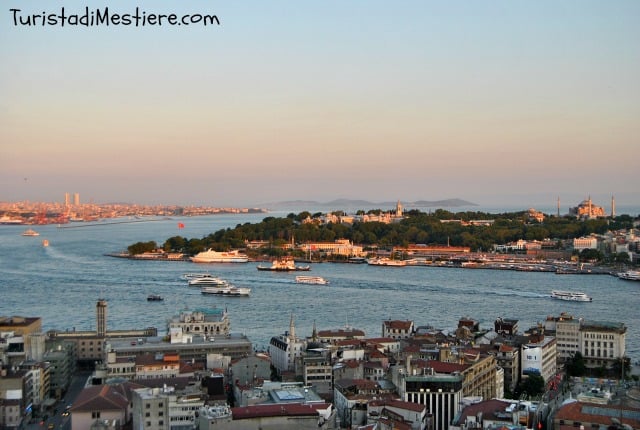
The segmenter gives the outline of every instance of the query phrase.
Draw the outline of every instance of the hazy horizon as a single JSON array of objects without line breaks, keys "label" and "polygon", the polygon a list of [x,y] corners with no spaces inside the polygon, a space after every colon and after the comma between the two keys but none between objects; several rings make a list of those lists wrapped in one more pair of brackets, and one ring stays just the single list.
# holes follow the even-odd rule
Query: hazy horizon
[{"label": "hazy horizon", "polygon": [[[631,0],[444,2],[410,0],[394,3],[372,0],[301,2],[290,0],[272,2],[124,1],[81,1],[10,0],[0,15],[0,64],[0,201],[63,201],[64,193],[80,193],[82,202],[197,205],[250,208],[274,201],[360,199],[372,202],[461,199],[486,207],[554,207],[559,196],[563,208],[574,206],[588,197],[608,209],[613,195],[618,207],[640,207],[640,191],[637,184],[640,101],[639,1]],[[107,6],[115,13],[130,13],[133,8],[160,13],[216,14],[219,26],[107,27],[14,26],[10,8],[20,8],[26,15],[56,12],[62,5],[69,14]]]}]

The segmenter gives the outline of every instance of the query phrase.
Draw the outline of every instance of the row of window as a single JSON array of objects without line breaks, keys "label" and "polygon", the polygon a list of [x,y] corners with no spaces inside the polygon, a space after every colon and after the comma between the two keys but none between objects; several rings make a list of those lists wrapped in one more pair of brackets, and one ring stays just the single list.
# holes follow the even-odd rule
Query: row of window
[{"label": "row of window", "polygon": [[594,339],[614,340],[615,339],[615,335],[611,334],[605,334],[587,333],[584,336],[585,338]]},{"label": "row of window", "polygon": [[[589,347],[593,348],[597,346],[599,349],[601,346],[601,342],[599,341],[596,342],[592,341],[590,342],[590,346],[588,341],[585,341],[584,343],[585,349]],[[614,348],[614,344],[613,342],[609,342],[609,348]],[[607,347],[607,342],[602,342],[602,346],[605,347]]]}]

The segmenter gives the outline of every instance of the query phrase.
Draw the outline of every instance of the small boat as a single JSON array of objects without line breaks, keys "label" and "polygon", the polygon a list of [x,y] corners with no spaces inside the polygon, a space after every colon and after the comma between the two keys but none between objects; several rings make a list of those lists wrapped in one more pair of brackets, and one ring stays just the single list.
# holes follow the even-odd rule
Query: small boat
[{"label": "small boat", "polygon": [[42,243],[43,247],[48,247],[49,245],[49,241],[47,239],[43,239]]},{"label": "small boat", "polygon": [[550,293],[552,298],[566,301],[587,302],[591,302],[592,298],[582,292],[574,292],[566,291],[554,290]]},{"label": "small boat", "polygon": [[246,297],[250,295],[251,289],[244,287],[236,287],[232,285],[227,284],[226,286],[205,286],[201,287],[201,294],[223,295],[225,296]]},{"label": "small boat", "polygon": [[151,294],[147,296],[147,301],[163,301],[164,299],[162,296],[154,294]]},{"label": "small boat", "polygon": [[289,258],[284,259],[278,259],[273,261],[271,266],[266,266],[258,265],[256,269],[263,271],[310,271],[310,265],[302,266],[297,266],[294,260]]},{"label": "small boat", "polygon": [[627,271],[618,273],[617,276],[619,279],[635,281],[640,281],[640,271],[634,270],[629,270]]},{"label": "small boat", "polygon": [[305,284],[326,285],[330,283],[325,279],[319,276],[296,276],[295,281],[297,283]]},{"label": "small boat", "polygon": [[208,274],[207,275],[203,275],[199,277],[194,277],[188,280],[188,286],[200,286],[204,285],[217,286],[224,286],[228,285],[227,281],[218,277]]},{"label": "small boat", "polygon": [[201,252],[190,258],[191,261],[195,263],[244,263],[248,262],[248,256],[239,252],[238,250],[219,252],[211,249],[207,249],[206,251]]},{"label": "small boat", "polygon": [[36,231],[31,229],[30,229],[26,229],[22,234],[22,236],[38,236],[41,234],[37,232]]}]

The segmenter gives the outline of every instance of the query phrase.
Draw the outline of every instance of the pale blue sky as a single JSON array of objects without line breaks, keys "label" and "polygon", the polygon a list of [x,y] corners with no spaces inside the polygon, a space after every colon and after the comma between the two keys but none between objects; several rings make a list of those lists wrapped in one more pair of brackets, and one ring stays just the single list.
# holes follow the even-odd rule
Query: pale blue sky
[{"label": "pale blue sky", "polygon": [[[220,205],[251,205],[278,200],[351,198],[377,201],[461,198],[482,204],[523,205],[552,204],[558,196],[576,204],[590,193],[604,206],[614,193],[620,205],[640,205],[638,171],[640,124],[640,2],[636,1],[322,1],[195,1],[7,0],[0,15],[0,200],[60,201],[65,192],[79,192],[85,201]],[[147,12],[216,14],[222,23],[217,27],[74,28],[13,26],[10,7],[21,8],[25,13],[58,12],[60,4],[70,13],[108,5],[112,12],[128,13],[138,6]]]}]

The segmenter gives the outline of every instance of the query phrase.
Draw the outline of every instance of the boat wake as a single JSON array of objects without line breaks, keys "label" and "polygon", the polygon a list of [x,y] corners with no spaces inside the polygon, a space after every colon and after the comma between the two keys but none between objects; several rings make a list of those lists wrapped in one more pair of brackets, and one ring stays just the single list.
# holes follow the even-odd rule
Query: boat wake
[{"label": "boat wake", "polygon": [[71,255],[65,254],[61,252],[54,247],[50,246],[42,248],[45,250],[45,254],[49,256],[50,258],[58,260],[62,260],[74,263],[78,263],[84,265],[98,265],[98,263],[85,257],[75,255]]}]

